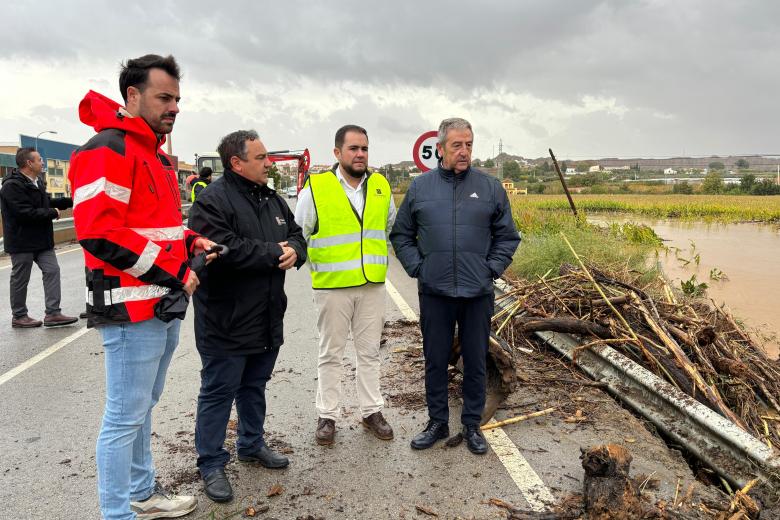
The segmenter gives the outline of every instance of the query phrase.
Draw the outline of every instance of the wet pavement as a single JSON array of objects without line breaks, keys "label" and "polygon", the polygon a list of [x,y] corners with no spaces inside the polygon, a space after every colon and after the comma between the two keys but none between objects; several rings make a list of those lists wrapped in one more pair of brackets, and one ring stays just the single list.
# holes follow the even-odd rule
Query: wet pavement
[{"label": "wet pavement", "polygon": [[[382,349],[385,366],[382,382],[387,405],[385,415],[395,430],[394,441],[380,441],[361,428],[354,384],[354,351],[347,347],[344,376],[345,398],[334,447],[321,447],[314,444],[316,375],[316,315],[308,273],[305,268],[287,276],[288,311],[285,320],[285,339],[268,392],[267,443],[291,457],[290,467],[275,471],[232,461],[227,468],[236,496],[232,503],[217,506],[204,496],[195,465],[194,416],[201,364],[195,348],[191,310],[182,327],[181,340],[170,369],[166,389],[155,412],[153,445],[159,480],[181,493],[198,495],[199,507],[189,518],[237,518],[250,506],[259,512],[259,518],[414,518],[432,511],[442,518],[506,518],[506,511],[488,502],[494,497],[522,509],[530,509],[549,493],[557,501],[582,490],[580,448],[610,442],[624,444],[633,454],[632,475],[644,474],[660,480],[655,495],[670,501],[680,489],[686,489],[695,481],[684,459],[598,388],[567,383],[578,376],[549,354],[519,354],[521,384],[495,416],[502,418],[555,406],[556,412],[501,429],[520,455],[520,466],[492,450],[482,457],[469,454],[464,444],[449,449],[441,443],[423,453],[411,450],[409,440],[425,425],[422,361],[413,354],[420,341],[416,325],[398,322],[404,318],[393,298],[386,298],[388,333]],[[8,303],[8,257],[0,259],[0,316],[8,316],[0,324],[0,377],[55,344],[63,347],[0,385],[0,519],[57,518],[98,518],[94,450],[103,404],[103,356],[98,334],[90,330],[69,343],[66,339],[86,324],[54,330],[11,330]],[[83,296],[83,258],[71,245],[58,250],[63,280],[63,311],[78,314]],[[414,313],[419,312],[415,285],[392,258],[388,278]],[[28,299],[33,316],[41,315],[42,297],[40,273],[34,268]],[[453,375],[450,428],[457,433],[459,412],[458,375]],[[523,483],[525,463],[545,484],[540,497]],[[236,439],[229,431],[228,446]],[[695,498],[703,486],[696,484]]]}]

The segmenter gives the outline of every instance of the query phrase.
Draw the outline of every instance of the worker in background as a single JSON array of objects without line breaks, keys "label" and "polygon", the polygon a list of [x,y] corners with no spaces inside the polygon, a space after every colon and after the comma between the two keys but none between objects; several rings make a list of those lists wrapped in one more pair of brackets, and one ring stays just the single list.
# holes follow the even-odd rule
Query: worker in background
[{"label": "worker in background", "polygon": [[314,300],[318,308],[319,353],[318,358],[318,387],[316,397],[318,420],[315,436],[318,445],[334,444],[335,422],[339,416],[344,349],[351,330],[356,352],[356,381],[362,424],[381,440],[393,439],[393,430],[382,415],[384,403],[380,390],[380,338],[384,322],[385,300],[385,279],[388,262],[387,240],[395,218],[395,209],[389,183],[381,173],[368,171],[368,137],[365,129],[355,125],[347,125],[338,130],[335,137],[334,155],[338,161],[330,171],[311,175],[300,195],[295,216],[307,241]]},{"label": "worker in background", "polygon": [[198,180],[193,183],[191,193],[191,202],[194,203],[197,197],[202,190],[211,183],[213,170],[209,167],[203,167],[199,172]]}]

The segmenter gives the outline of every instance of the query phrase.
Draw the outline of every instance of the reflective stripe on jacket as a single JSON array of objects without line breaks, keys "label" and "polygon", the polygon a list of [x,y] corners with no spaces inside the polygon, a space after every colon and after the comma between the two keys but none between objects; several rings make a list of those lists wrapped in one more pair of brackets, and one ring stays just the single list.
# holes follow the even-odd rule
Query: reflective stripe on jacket
[{"label": "reflective stripe on jacket", "polygon": [[130,117],[118,104],[95,92],[89,92],[78,107],[81,121],[94,128],[98,133],[72,155],[69,176],[73,192],[74,220],[77,237],[83,248],[86,271],[88,325],[144,321],[153,317],[155,304],[167,292],[182,288],[189,274],[188,257],[198,236],[184,227],[182,222],[180,192],[172,162],[160,149],[162,141],[141,117]]},{"label": "reflective stripe on jacket", "polygon": [[383,283],[387,272],[388,254],[386,230],[391,196],[390,184],[380,173],[370,173],[364,184],[365,202],[362,215],[357,215],[333,171],[310,175],[309,183],[317,213],[318,230],[307,239],[313,289],[343,288],[359,286],[369,283]]}]

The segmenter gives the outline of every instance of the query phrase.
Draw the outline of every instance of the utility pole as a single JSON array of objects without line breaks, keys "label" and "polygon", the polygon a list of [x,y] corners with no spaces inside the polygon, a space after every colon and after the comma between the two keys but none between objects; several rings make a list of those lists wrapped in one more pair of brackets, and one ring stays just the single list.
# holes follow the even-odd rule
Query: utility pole
[{"label": "utility pole", "polygon": [[[501,164],[497,164],[498,168],[498,177],[499,179],[503,179],[503,162],[499,163]],[[499,140],[499,156],[502,154],[503,150],[503,143],[501,137]]]}]

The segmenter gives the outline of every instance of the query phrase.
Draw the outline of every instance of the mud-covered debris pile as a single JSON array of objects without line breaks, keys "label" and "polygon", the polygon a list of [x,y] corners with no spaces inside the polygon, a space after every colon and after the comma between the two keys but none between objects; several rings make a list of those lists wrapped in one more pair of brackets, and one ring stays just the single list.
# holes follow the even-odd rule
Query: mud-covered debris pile
[{"label": "mud-covered debris pile", "polygon": [[572,333],[582,337],[584,349],[607,344],[741,427],[776,450],[780,447],[780,361],[769,359],[759,342],[737,323],[728,310],[715,305],[709,300],[689,298],[674,292],[661,277],[645,281],[642,274],[633,272],[605,273],[593,267],[579,268],[564,264],[557,276],[534,281],[506,280],[510,289],[496,301],[505,300],[503,307],[494,318],[494,330],[508,343],[517,347],[532,346],[526,337],[529,333],[542,330]]}]

